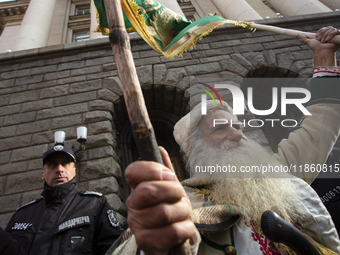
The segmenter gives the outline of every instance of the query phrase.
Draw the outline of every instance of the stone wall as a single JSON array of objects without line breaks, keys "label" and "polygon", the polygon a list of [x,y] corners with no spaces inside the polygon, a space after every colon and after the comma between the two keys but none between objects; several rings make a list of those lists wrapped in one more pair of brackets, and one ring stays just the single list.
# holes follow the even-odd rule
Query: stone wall
[{"label": "stone wall", "polygon": [[[121,199],[122,172],[120,166],[120,156],[112,114],[114,112],[112,99],[117,98],[113,91],[112,86],[119,86],[111,82],[110,86],[101,77],[118,75],[116,71],[102,72],[103,65],[113,62],[113,56],[108,45],[103,49],[91,51],[83,50],[84,47],[77,45],[76,50],[59,51],[52,48],[39,50],[45,50],[50,53],[43,56],[24,52],[14,52],[23,54],[24,58],[16,57],[3,61],[1,66],[0,95],[0,199],[1,203],[0,212],[0,223],[3,228],[9,218],[18,207],[40,196],[43,183],[41,178],[42,162],[42,154],[48,149],[53,147],[54,140],[53,131],[62,130],[66,132],[66,140],[65,145],[70,148],[73,144],[77,150],[80,146],[76,141],[76,127],[84,125],[88,128],[88,138],[82,160],[76,164],[77,170],[77,181],[79,189],[94,190],[104,193],[114,208],[122,215],[126,214],[124,205]],[[121,215],[121,221],[125,220]]]},{"label": "stone wall", "polygon": [[[83,159],[77,163],[77,181],[79,188],[101,192],[105,194],[115,210],[119,212],[121,220],[124,224],[126,215],[122,191],[124,166],[117,135],[128,120],[112,51],[108,39],[104,38],[85,42],[73,43],[23,51],[0,54],[0,218],[0,226],[5,227],[9,219],[18,207],[38,197],[44,184],[41,179],[42,153],[53,146],[53,132],[59,130],[66,131],[66,146],[79,146],[76,141],[76,127],[84,125],[88,128],[88,139]],[[191,86],[198,81],[213,84],[217,82],[241,83],[243,78],[251,76],[310,77],[312,73],[312,52],[297,39],[264,31],[252,33],[231,26],[227,26],[217,30],[199,42],[195,49],[174,60],[168,60],[154,51],[136,36],[131,39],[132,50],[148,110],[162,112],[179,117],[183,116],[189,109],[189,95],[193,96]],[[280,19],[268,19],[260,22],[314,32],[326,25],[340,26],[339,13],[327,13],[329,14],[311,15]],[[260,136],[259,130],[250,131],[250,136]]]}]

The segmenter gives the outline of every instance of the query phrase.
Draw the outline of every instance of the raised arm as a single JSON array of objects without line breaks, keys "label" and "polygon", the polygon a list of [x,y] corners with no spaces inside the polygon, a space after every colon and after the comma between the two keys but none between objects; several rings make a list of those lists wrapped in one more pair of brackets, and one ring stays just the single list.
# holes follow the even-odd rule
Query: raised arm
[{"label": "raised arm", "polygon": [[326,42],[334,36],[340,34],[338,29],[331,27],[326,27],[317,31],[315,40],[302,37],[302,42],[309,46],[314,54],[313,58],[314,64],[314,75],[310,85],[311,99],[306,106],[308,110],[312,115],[303,117],[300,122],[298,127],[295,131],[290,133],[288,139],[282,140],[279,145],[278,152],[276,155],[277,159],[291,167],[293,175],[303,179],[308,183],[312,182],[319,172],[311,170],[318,168],[324,167],[324,164],[339,134],[340,126],[340,94],[339,79],[333,77],[336,76],[340,77],[340,70],[336,65],[336,53],[340,45]]}]

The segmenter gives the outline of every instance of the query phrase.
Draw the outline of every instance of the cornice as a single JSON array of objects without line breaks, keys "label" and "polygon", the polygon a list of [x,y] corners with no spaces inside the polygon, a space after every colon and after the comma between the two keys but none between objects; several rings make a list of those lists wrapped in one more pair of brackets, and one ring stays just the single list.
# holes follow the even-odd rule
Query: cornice
[{"label": "cornice", "polygon": [[91,15],[89,14],[85,14],[83,15],[77,15],[69,16],[69,20],[68,24],[69,28],[74,29],[79,29],[88,28],[90,27],[91,19]]},{"label": "cornice", "polygon": [[[35,59],[43,59],[52,56],[65,56],[70,54],[70,52],[82,52],[97,49],[111,49],[109,39],[108,37],[104,38],[86,41],[55,45],[39,48],[4,53],[0,53],[0,66],[10,63],[17,63]],[[295,27],[313,25],[317,24],[321,27],[323,23],[339,22],[340,12],[330,12],[328,13],[324,13],[303,15],[284,18],[268,19],[255,21],[258,23],[283,27]],[[227,25],[214,30],[214,35],[230,33],[246,33],[245,29],[230,25]],[[131,44],[144,44],[144,43],[140,36],[133,34],[129,34]]]},{"label": "cornice", "polygon": [[22,20],[30,2],[30,0],[22,0],[24,1],[20,1],[10,2],[0,3],[0,16],[1,16],[3,20],[5,25],[8,23],[21,21]]}]

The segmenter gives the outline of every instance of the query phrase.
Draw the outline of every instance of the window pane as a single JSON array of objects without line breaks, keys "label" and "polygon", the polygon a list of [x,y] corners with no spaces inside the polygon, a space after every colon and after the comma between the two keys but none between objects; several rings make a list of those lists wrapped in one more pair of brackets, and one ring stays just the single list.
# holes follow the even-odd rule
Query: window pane
[{"label": "window pane", "polygon": [[90,40],[90,33],[88,32],[76,32],[75,34],[74,32],[73,42],[85,41]]},{"label": "window pane", "polygon": [[90,5],[79,5],[81,6],[76,6],[75,13],[75,15],[79,15],[88,14],[90,13]]}]

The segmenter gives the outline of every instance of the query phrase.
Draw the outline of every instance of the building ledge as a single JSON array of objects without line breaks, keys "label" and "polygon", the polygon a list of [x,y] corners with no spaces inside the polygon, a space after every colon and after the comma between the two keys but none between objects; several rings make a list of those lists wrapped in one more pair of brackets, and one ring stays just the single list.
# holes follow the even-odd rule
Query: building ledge
[{"label": "building ledge", "polygon": [[[294,16],[278,18],[271,18],[258,20],[254,20],[255,23],[266,25],[276,26],[285,28],[290,27],[306,25],[310,24],[308,23],[318,24],[322,25],[322,23],[328,23],[332,21],[332,20],[337,21],[339,20],[340,16],[340,11],[336,11],[334,12],[326,12],[322,13],[310,14]],[[232,25],[226,25],[218,28],[215,30],[222,30],[226,29],[231,30],[242,30],[242,28]]]},{"label": "building ledge", "polygon": [[[38,59],[42,57],[42,55],[65,55],[69,51],[86,51],[95,48],[103,48],[110,49],[109,37],[100,38],[83,42],[76,42],[56,45],[33,49],[12,52],[0,53],[0,60],[2,64],[4,64],[9,61],[13,62],[14,61],[23,62],[22,58],[34,58]],[[329,13],[324,13],[304,15],[280,18],[275,18],[259,20],[256,20],[255,23],[284,27],[291,27],[312,24],[320,24],[320,28],[323,23],[331,22],[333,20],[339,20],[340,16],[340,12],[327,12]],[[235,33],[246,32],[243,28],[231,25],[226,25],[214,30],[218,33],[228,30],[228,33]],[[129,34],[131,44],[145,44],[138,34]]]}]

